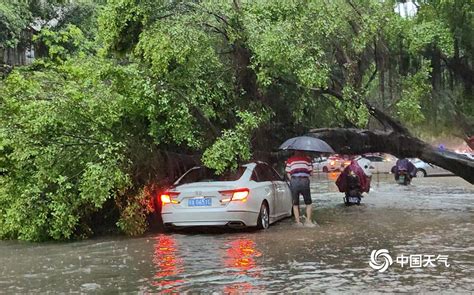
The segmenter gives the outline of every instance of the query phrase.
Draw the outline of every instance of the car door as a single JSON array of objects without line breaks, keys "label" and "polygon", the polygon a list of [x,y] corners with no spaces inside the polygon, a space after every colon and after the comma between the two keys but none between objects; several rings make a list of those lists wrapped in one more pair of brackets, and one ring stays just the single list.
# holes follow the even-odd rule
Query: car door
[{"label": "car door", "polygon": [[272,181],[274,185],[275,193],[275,207],[277,211],[275,212],[277,216],[281,216],[288,212],[288,208],[291,208],[291,194],[289,190],[289,187],[286,181],[271,167],[267,165],[270,174],[272,178]]},{"label": "car door", "polygon": [[277,181],[278,185],[278,191],[279,189],[278,196],[278,200],[281,205],[281,212],[286,215],[289,214],[291,215],[292,206],[293,204],[291,192],[288,182],[275,171],[276,172],[279,178]]},{"label": "car door", "polygon": [[275,213],[279,210],[275,206],[276,202],[275,201],[275,191],[276,191],[274,183],[272,181],[272,177],[267,168],[265,168],[264,164],[258,163],[254,169],[251,179],[256,181],[258,184],[257,188],[258,192],[257,192],[263,199],[267,199],[270,211],[270,217],[274,219]]}]

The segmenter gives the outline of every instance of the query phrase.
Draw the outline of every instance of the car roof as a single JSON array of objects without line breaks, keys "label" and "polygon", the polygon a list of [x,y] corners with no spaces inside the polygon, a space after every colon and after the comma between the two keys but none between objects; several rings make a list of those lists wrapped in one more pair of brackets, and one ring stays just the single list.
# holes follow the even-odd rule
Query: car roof
[{"label": "car roof", "polygon": [[[264,164],[269,165],[265,162],[261,161],[257,161],[253,162],[250,162],[246,164],[239,165],[239,166],[249,168],[253,168],[258,164]],[[190,170],[199,168],[204,167],[206,167],[202,165],[200,166],[195,166],[189,169]]]}]

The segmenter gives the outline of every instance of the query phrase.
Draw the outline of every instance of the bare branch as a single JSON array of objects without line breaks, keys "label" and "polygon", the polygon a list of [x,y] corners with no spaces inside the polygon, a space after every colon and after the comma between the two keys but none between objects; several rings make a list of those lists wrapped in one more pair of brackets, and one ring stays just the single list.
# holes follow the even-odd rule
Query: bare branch
[{"label": "bare branch", "polygon": [[227,32],[224,30],[222,30],[218,28],[215,26],[211,25],[207,23],[202,23],[202,25],[209,28],[213,31],[215,32],[223,35],[228,42],[229,40],[229,38]]},{"label": "bare branch", "polygon": [[399,133],[407,135],[411,135],[410,134],[409,130],[400,123],[379,109],[371,105],[369,102],[365,101],[365,104],[368,109],[370,114],[380,122],[384,127]]},{"label": "bare branch", "polygon": [[367,82],[364,87],[364,93],[367,90],[370,85],[370,84],[375,78],[378,71],[377,72],[377,68],[376,68]]}]

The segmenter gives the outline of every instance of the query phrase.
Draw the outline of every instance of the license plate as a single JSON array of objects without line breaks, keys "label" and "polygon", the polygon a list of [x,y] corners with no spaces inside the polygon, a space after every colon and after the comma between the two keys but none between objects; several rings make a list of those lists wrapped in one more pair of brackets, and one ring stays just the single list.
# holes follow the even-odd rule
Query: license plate
[{"label": "license plate", "polygon": [[399,178],[399,182],[402,183],[405,181],[405,176],[404,175],[400,175]]},{"label": "license plate", "polygon": [[349,197],[348,199],[349,203],[358,203],[359,201],[360,200],[356,197]]},{"label": "license plate", "polygon": [[189,199],[188,202],[188,206],[191,207],[200,207],[211,206],[212,201],[211,198],[195,198],[193,199]]}]

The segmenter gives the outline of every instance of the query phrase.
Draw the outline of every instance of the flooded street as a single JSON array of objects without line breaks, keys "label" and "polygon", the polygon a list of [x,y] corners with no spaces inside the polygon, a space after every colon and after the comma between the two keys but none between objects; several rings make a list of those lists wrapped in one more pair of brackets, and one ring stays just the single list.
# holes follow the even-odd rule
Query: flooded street
[{"label": "flooded street", "polygon": [[[127,292],[192,291],[215,292],[275,292],[344,291],[356,292],[365,291],[400,292],[435,291],[474,292],[474,187],[458,177],[445,177],[414,179],[411,186],[401,186],[383,177],[373,180],[372,190],[360,206],[344,207],[341,194],[335,191],[333,174],[328,181],[325,175],[314,179],[312,196],[315,203],[315,219],[320,226],[316,228],[296,227],[290,219],[278,222],[265,231],[188,231],[168,234],[156,233],[139,238],[107,237],[68,243],[47,243],[39,244],[4,241],[0,242],[0,293],[27,292],[101,292],[114,291]],[[448,268],[443,262],[431,267],[411,267],[395,263],[395,258],[400,255],[448,255]],[[394,262],[387,270],[381,274],[369,266],[371,251],[387,248]]]}]

